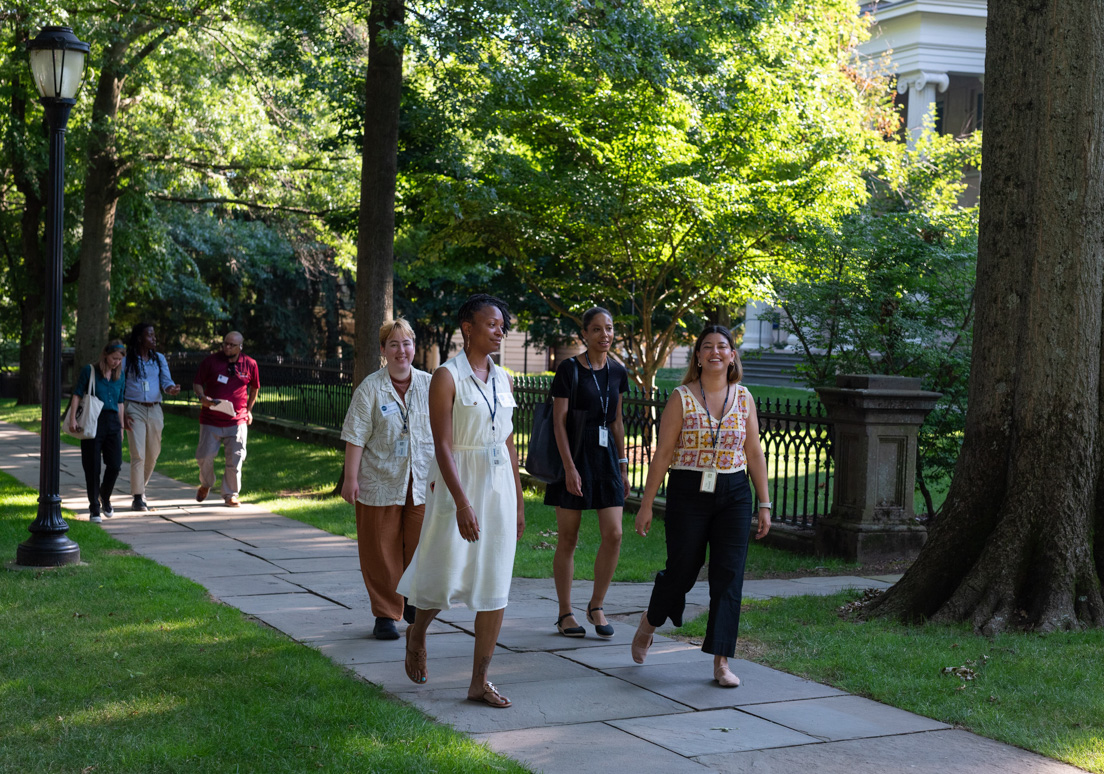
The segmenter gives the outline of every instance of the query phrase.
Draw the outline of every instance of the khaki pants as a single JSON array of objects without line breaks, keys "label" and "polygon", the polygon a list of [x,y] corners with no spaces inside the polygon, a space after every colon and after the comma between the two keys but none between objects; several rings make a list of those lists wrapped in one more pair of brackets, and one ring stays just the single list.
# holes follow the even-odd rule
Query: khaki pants
[{"label": "khaki pants", "polygon": [[126,413],[132,425],[128,433],[128,445],[130,456],[130,492],[132,496],[144,495],[161,450],[164,421],[163,412],[160,402],[149,406],[134,402],[126,402]]},{"label": "khaki pants", "polygon": [[212,488],[215,481],[214,460],[218,453],[220,445],[225,444],[225,467],[221,489],[224,497],[239,494],[241,486],[241,473],[246,453],[248,426],[244,424],[225,427],[201,424],[196,456],[199,466],[201,486]]},{"label": "khaki pants", "polygon": [[357,502],[355,506],[358,550],[362,575],[371,601],[372,614],[378,618],[388,618],[397,621],[403,616],[404,599],[396,590],[398,582],[412,558],[419,539],[425,509],[424,505],[414,505],[412,496],[413,484],[409,486],[405,505],[381,506],[370,506]]}]

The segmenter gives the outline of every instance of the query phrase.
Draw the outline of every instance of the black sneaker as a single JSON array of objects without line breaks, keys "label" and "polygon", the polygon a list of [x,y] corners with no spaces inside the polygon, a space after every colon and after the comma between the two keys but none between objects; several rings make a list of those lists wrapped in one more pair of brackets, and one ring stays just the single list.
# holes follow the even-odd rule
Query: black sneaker
[{"label": "black sneaker", "polygon": [[414,624],[416,616],[416,608],[409,604],[409,603],[404,596],[404,603],[403,620],[408,624]]},{"label": "black sneaker", "polygon": [[146,512],[150,510],[145,500],[143,495],[134,495],[132,506],[132,510],[142,512]]},{"label": "black sneaker", "polygon": [[100,512],[90,512],[89,521],[93,523],[101,523],[102,519]]},{"label": "black sneaker", "polygon": [[399,636],[395,623],[391,618],[376,618],[373,630],[373,636],[378,640],[397,640]]},{"label": "black sneaker", "polygon": [[112,518],[114,515],[114,511],[112,506],[109,500],[101,500],[101,513],[104,518]]}]

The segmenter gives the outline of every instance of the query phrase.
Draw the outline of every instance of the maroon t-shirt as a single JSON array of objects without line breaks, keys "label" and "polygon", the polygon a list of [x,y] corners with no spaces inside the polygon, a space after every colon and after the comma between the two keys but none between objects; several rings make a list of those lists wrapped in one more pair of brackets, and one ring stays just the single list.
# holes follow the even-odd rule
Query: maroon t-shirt
[{"label": "maroon t-shirt", "polygon": [[203,388],[207,397],[220,400],[229,400],[235,411],[235,416],[231,416],[205,407],[201,409],[200,424],[224,427],[245,424],[249,387],[259,388],[259,371],[256,361],[244,354],[239,355],[236,361],[232,362],[221,352],[217,352],[204,359],[201,363],[194,381]]}]

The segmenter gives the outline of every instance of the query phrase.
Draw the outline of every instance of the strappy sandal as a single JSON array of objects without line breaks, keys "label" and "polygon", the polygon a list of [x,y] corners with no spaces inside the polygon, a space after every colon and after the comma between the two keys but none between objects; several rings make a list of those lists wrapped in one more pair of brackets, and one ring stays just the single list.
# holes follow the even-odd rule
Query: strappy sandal
[{"label": "strappy sandal", "polygon": [[423,649],[415,651],[410,649],[410,635],[411,629],[409,626],[405,631],[406,645],[406,653],[404,666],[407,675],[411,680],[417,684],[425,684],[428,675],[427,668],[427,651]]},{"label": "strappy sandal", "polygon": [[734,688],[740,685],[740,678],[730,671],[729,667],[725,664],[714,668],[714,681],[718,683],[721,687],[730,688]]},{"label": "strappy sandal", "polygon": [[587,618],[588,622],[594,625],[596,634],[600,637],[610,639],[614,634],[614,627],[609,624],[598,624],[594,619],[592,613],[596,611],[600,611],[604,608],[600,606],[587,609]]},{"label": "strappy sandal", "polygon": [[467,696],[468,701],[484,704],[496,708],[507,708],[512,706],[512,702],[507,698],[501,695],[493,684],[488,681],[483,684],[483,693],[479,696]]},{"label": "strappy sandal", "polygon": [[645,635],[642,630],[646,616],[646,612],[642,617],[641,621],[631,643],[631,652],[634,663],[643,664],[654,639],[654,633]]},{"label": "strappy sandal", "polygon": [[562,623],[565,618],[573,617],[573,612],[569,612],[559,616],[556,621],[555,625],[560,634],[566,637],[575,638],[581,638],[585,636],[585,630],[582,626],[568,627],[564,627]]}]

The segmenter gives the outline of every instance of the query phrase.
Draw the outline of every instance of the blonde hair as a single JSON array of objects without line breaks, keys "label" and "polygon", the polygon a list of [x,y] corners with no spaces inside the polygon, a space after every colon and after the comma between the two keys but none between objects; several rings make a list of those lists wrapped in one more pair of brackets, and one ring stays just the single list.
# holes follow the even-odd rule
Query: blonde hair
[{"label": "blonde hair", "polygon": [[101,373],[105,371],[108,367],[107,357],[113,353],[118,352],[124,355],[124,360],[120,361],[119,365],[111,369],[111,381],[115,381],[119,379],[122,373],[125,358],[126,346],[120,339],[113,339],[106,344],[101,353],[99,364],[99,368]]},{"label": "blonde hair", "polygon": [[385,347],[387,341],[396,330],[401,334],[409,337],[413,341],[417,340],[414,331],[410,324],[403,317],[398,317],[393,320],[385,321],[381,327],[379,333],[379,339],[381,348]]},{"label": "blonde hair", "polygon": [[728,328],[718,325],[710,325],[705,328],[697,339],[690,357],[686,373],[681,383],[688,384],[698,380],[701,374],[701,366],[697,363],[703,341],[708,335],[716,333],[725,337],[734,355],[733,363],[729,367],[727,377],[729,383],[739,382],[742,378],[742,363],[731,332]]}]

